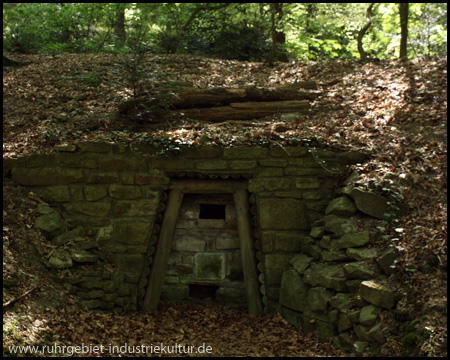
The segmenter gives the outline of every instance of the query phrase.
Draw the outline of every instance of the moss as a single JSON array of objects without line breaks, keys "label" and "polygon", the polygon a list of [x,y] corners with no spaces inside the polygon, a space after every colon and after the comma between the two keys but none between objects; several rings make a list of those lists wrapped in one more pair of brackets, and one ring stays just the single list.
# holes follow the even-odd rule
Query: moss
[{"label": "moss", "polygon": [[410,332],[404,337],[403,341],[402,356],[407,356],[413,352],[417,344],[418,337],[417,333],[413,331],[414,332]]},{"label": "moss", "polygon": [[413,332],[420,321],[421,320],[417,319],[413,321],[411,321],[406,330],[407,333],[409,333]]},{"label": "moss", "polygon": [[6,278],[3,282],[3,286],[5,289],[9,289],[13,288],[17,285],[18,281],[18,279],[14,277],[13,278],[7,279]]}]

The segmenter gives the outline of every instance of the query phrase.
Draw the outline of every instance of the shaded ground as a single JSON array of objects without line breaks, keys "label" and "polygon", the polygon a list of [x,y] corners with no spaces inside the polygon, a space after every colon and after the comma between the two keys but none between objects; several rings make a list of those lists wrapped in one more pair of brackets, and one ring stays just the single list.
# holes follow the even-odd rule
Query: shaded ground
[{"label": "shaded ground", "polygon": [[[399,290],[399,305],[384,319],[392,326],[392,336],[380,351],[386,355],[442,355],[446,353],[447,269],[447,57],[417,60],[407,63],[394,60],[375,63],[341,62],[298,64],[278,64],[272,68],[264,64],[218,60],[189,56],[149,55],[147,69],[165,74],[167,80],[187,82],[197,87],[232,86],[273,86],[307,80],[316,80],[323,94],[312,104],[310,113],[281,115],[241,124],[234,122],[197,122],[182,118],[160,121],[151,118],[140,124],[116,116],[117,106],[128,90],[113,80],[112,70],[118,57],[110,55],[62,55],[54,58],[46,55],[14,55],[12,59],[31,63],[25,66],[3,69],[4,104],[3,149],[4,158],[51,151],[54,144],[91,139],[128,142],[157,142],[169,148],[182,144],[197,146],[208,144],[274,146],[303,144],[304,139],[314,139],[314,146],[364,151],[372,156],[366,164],[356,167],[360,175],[356,182],[386,195],[401,196],[410,209],[404,217],[384,227],[384,241],[395,244],[400,252],[398,271],[390,279]],[[124,317],[119,315],[95,315],[61,304],[70,299],[39,261],[45,254],[46,240],[33,230],[33,195],[4,181],[3,231],[4,281],[3,303],[8,302],[31,290],[28,295],[7,306],[4,316],[4,344],[45,343],[79,344],[82,340],[126,343],[133,335],[122,330],[128,327],[155,331],[155,336],[146,340],[164,339],[164,344],[189,343],[192,329],[196,329],[196,341],[218,333],[208,330],[209,324],[221,323],[235,343],[213,335],[214,349],[225,355],[253,354],[258,355],[340,355],[327,344],[301,334],[276,316],[257,320],[234,308],[219,310],[194,308],[188,317],[183,307],[167,306],[163,312],[154,316],[139,314]],[[193,325],[180,332],[177,323],[192,316]],[[172,316],[175,325],[168,326],[163,320]],[[418,337],[407,340],[404,335],[415,332]],[[233,319],[228,327],[223,319]]]}]

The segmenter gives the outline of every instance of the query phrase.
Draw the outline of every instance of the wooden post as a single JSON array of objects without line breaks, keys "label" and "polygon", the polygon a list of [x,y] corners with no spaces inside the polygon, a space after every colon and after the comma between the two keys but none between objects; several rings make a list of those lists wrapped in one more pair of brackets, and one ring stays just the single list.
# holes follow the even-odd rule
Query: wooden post
[{"label": "wooden post", "polygon": [[168,260],[176,224],[183,197],[183,193],[177,189],[172,189],[169,194],[166,208],[158,241],[156,252],[154,256],[154,262],[152,267],[142,308],[145,311],[156,311],[159,303],[162,286],[164,279]]},{"label": "wooden post", "polygon": [[257,267],[254,250],[249,212],[248,194],[246,190],[237,190],[234,194],[234,198],[240,243],[245,285],[248,311],[251,314],[258,315],[262,313],[263,308],[258,277]]}]

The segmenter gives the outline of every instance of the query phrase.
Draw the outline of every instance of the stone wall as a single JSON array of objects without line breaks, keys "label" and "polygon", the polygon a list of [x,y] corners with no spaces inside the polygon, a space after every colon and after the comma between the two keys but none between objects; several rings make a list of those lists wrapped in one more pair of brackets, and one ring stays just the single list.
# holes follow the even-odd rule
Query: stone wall
[{"label": "stone wall", "polygon": [[290,259],[290,268],[283,273],[279,301],[281,314],[290,322],[323,339],[334,338],[335,346],[353,351],[360,356],[372,345],[372,351],[385,342],[389,332],[382,325],[382,312],[395,307],[394,293],[387,285],[387,277],[394,272],[396,254],[394,248],[389,248],[381,253],[376,247],[380,234],[373,230],[368,231],[358,227],[356,213],[358,208],[349,196],[343,195],[332,200],[326,208],[326,215],[314,223],[308,238],[303,242],[301,251]]},{"label": "stone wall", "polygon": [[[167,192],[174,179],[205,179],[211,182],[242,179],[248,182],[250,209],[262,301],[266,313],[279,311],[290,321],[323,337],[335,337],[336,344],[345,347],[350,338],[348,331],[351,327],[362,342],[378,338],[374,324],[381,309],[394,306],[379,303],[376,297],[387,298],[381,284],[370,282],[383,273],[375,261],[379,255],[371,247],[375,240],[373,234],[359,230],[341,216],[354,216],[355,212],[382,218],[389,208],[387,200],[374,194],[350,188],[336,200],[336,178],[348,165],[363,162],[367,156],[354,152],[338,153],[301,147],[252,147],[230,148],[213,147],[181,148],[178,154],[163,155],[160,148],[141,144],[131,145],[88,142],[81,142],[75,145],[57,146],[53,153],[3,161],[4,175],[9,176],[17,183],[31,189],[50,205],[41,207],[41,215],[36,220],[36,226],[44,230],[58,247],[49,258],[49,267],[70,268],[73,275],[68,281],[70,290],[79,296],[82,305],[90,308],[117,311],[139,309],[142,303],[163,217]],[[190,242],[188,236],[176,238],[185,230],[200,231],[199,219],[189,219],[185,211],[181,216],[166,275],[166,289],[175,283],[187,284],[190,280],[180,277],[173,266],[182,266],[190,275],[199,274],[195,266],[219,249],[216,258],[227,263],[216,272],[216,284],[225,288],[234,282],[228,277],[233,271],[238,274],[239,250],[232,238],[202,243],[202,254],[196,255],[200,234]],[[241,290],[241,286],[236,282],[230,288],[237,292]],[[375,211],[368,203],[379,205]]]}]

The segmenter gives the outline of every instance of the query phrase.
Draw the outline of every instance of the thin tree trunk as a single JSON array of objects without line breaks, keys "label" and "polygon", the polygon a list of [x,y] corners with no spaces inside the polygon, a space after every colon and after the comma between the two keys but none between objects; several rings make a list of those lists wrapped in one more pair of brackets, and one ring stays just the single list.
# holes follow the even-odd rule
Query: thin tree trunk
[{"label": "thin tree trunk", "polygon": [[116,15],[116,19],[117,19],[114,26],[114,30],[116,35],[119,40],[124,41],[126,37],[125,22],[125,4],[121,3],[118,3],[117,6]]},{"label": "thin tree trunk", "polygon": [[370,27],[371,26],[371,22],[372,10],[375,3],[371,3],[367,9],[366,14],[366,23],[361,29],[358,34],[357,41],[358,50],[362,61],[364,61],[367,57],[367,53],[363,50],[362,40],[364,36]]},{"label": "thin tree trunk", "polygon": [[276,55],[276,36],[275,17],[275,7],[273,3],[270,3],[271,11],[271,29],[272,47],[269,62],[269,66],[273,66],[274,64],[275,59]]},{"label": "thin tree trunk", "polygon": [[407,59],[407,48],[408,26],[409,4],[410,3],[400,3],[399,6],[400,19],[401,27],[401,31],[400,52],[399,57],[403,59]]}]

